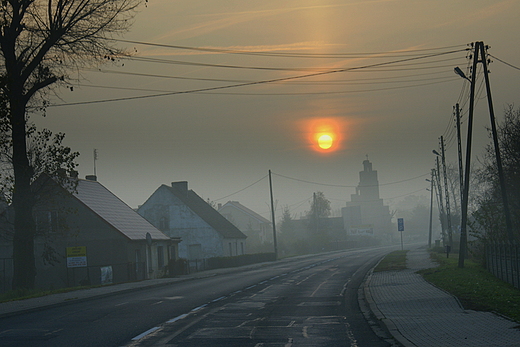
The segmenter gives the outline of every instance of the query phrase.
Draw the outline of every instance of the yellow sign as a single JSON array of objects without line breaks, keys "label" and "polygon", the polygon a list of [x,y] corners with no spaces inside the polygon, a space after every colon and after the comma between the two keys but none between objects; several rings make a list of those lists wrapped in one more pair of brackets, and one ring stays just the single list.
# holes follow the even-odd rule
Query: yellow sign
[{"label": "yellow sign", "polygon": [[76,247],[67,247],[67,266],[68,268],[79,267],[86,267],[87,265],[87,256],[86,247],[84,246],[80,246]]}]

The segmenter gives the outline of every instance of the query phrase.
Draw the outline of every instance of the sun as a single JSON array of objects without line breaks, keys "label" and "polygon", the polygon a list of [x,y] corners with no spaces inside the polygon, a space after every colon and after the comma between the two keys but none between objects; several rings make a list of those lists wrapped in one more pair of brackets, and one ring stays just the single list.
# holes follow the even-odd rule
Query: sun
[{"label": "sun", "polygon": [[327,134],[323,134],[318,137],[318,146],[322,149],[326,150],[331,148],[333,143],[333,139],[331,135]]},{"label": "sun", "polygon": [[336,117],[322,118],[314,118],[302,120],[299,125],[301,127],[304,138],[306,140],[307,148],[321,155],[328,156],[344,149],[344,143],[346,136],[346,132],[349,127],[349,123],[345,119]]}]

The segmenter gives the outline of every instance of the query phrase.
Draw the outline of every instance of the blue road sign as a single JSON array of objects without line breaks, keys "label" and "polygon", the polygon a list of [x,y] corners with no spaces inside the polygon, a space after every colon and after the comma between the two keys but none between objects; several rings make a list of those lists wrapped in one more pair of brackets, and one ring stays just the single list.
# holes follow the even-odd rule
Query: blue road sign
[{"label": "blue road sign", "polygon": [[398,231],[404,231],[404,219],[402,218],[398,218]]}]

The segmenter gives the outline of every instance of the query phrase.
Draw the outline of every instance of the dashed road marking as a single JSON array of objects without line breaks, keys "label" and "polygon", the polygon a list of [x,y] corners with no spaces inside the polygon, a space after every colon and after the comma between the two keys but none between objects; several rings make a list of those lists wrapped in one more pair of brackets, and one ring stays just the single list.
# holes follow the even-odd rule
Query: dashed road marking
[{"label": "dashed road marking", "polygon": [[197,307],[191,310],[190,312],[195,312],[207,306],[209,304],[204,304],[202,305]]},{"label": "dashed road marking", "polygon": [[172,319],[171,319],[165,323],[173,323],[177,321],[181,320],[187,317],[189,315],[187,314],[184,314],[180,315]]},{"label": "dashed road marking", "polygon": [[161,328],[159,327],[154,327],[133,338],[132,337],[132,341],[136,341],[141,339],[151,333]]}]

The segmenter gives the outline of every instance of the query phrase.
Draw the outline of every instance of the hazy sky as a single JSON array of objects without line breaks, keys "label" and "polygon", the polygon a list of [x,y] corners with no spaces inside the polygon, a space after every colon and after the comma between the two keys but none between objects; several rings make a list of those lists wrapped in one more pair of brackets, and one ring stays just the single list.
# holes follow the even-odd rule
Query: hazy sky
[{"label": "hazy sky", "polygon": [[[452,72],[457,65],[468,74],[467,44],[479,40],[490,46],[489,53],[515,67],[520,67],[520,46],[518,42],[520,1],[458,0],[416,1],[276,0],[252,1],[150,0],[136,16],[134,26],[122,39],[164,46],[120,42],[135,56],[102,66],[98,70],[74,72],[71,77],[81,77],[72,90],[62,88],[48,110],[47,117],[33,116],[40,126],[66,133],[66,144],[80,152],[80,177],[93,173],[93,148],[98,150],[97,173],[99,181],[133,208],[142,204],[159,185],[184,180],[203,198],[222,203],[235,199],[268,218],[269,188],[267,174],[271,169],[278,217],[286,204],[295,215],[308,210],[313,191],[323,191],[335,209],[341,208],[355,191],[363,161],[368,156],[379,176],[381,197],[391,206],[408,195],[429,196],[427,179],[434,164],[432,149],[437,149],[441,134],[447,139],[447,162],[457,163],[453,113],[453,106],[460,101],[465,121],[468,109],[468,83]],[[495,111],[500,121],[506,104],[520,104],[518,93],[520,71],[495,59],[489,67]],[[480,155],[488,140],[485,128],[489,121],[484,91],[480,88],[475,117],[473,153]],[[317,151],[315,134],[330,131],[335,139],[330,151]],[[215,51],[191,50],[186,48],[210,48]],[[288,78],[283,81],[253,84],[284,78]],[[463,140],[465,144],[466,127],[463,123]],[[170,95],[140,98],[165,93]]]}]

